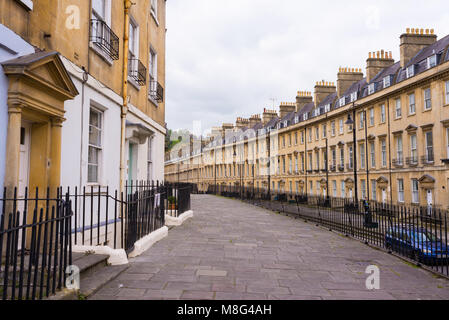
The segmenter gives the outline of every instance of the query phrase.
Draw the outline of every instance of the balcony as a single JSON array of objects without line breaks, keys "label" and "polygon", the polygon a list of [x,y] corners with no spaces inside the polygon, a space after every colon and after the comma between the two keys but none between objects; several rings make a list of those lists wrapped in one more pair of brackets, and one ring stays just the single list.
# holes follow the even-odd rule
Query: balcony
[{"label": "balcony", "polygon": [[434,162],[434,156],[433,152],[428,152],[427,155],[421,156],[421,164],[425,165],[429,164],[433,164]]},{"label": "balcony", "polygon": [[101,20],[91,19],[90,36],[90,40],[92,44],[98,47],[103,51],[113,60],[119,60],[119,39],[117,36],[109,27],[105,22]]},{"label": "balcony", "polygon": [[151,82],[150,80],[150,85],[149,96],[153,99],[158,102],[163,102],[164,100],[164,90],[162,86],[156,81],[152,80]]},{"label": "balcony", "polygon": [[343,164],[339,164],[341,165],[338,165],[338,170],[341,172],[345,171],[343,170],[345,169]]},{"label": "balcony", "polygon": [[392,159],[392,165],[396,167],[402,167],[404,164],[403,158],[401,157],[397,157],[399,158]]},{"label": "balcony", "polygon": [[144,86],[146,83],[146,78],[147,70],[146,68],[140,60],[133,58],[132,58],[128,60],[128,73],[129,77],[133,79],[140,86]]},{"label": "balcony", "polygon": [[352,163],[348,163],[346,166],[347,170],[353,170],[354,168],[354,167]]},{"label": "balcony", "polygon": [[330,167],[330,172],[336,172],[337,168],[338,167],[334,164],[333,163]]},{"label": "balcony", "polygon": [[415,157],[407,157],[406,160],[406,164],[409,166],[417,166],[418,164],[418,160],[417,156],[413,156]]}]

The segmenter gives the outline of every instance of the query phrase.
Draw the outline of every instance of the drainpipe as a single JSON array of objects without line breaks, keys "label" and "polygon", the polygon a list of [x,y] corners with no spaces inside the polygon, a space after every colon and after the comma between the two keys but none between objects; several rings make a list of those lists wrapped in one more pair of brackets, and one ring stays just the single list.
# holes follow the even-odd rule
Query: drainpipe
[{"label": "drainpipe", "polygon": [[121,111],[121,132],[120,155],[120,192],[124,192],[125,172],[125,143],[126,117],[128,110],[128,64],[129,42],[129,10],[132,4],[130,0],[124,0],[124,42],[123,46],[124,50],[123,55],[123,78],[122,87],[123,105]]}]

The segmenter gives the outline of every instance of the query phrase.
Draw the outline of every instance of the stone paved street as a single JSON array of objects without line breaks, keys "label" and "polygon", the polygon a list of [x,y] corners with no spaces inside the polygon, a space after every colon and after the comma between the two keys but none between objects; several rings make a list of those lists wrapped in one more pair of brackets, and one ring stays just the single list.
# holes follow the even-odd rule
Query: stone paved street
[{"label": "stone paved street", "polygon": [[[449,299],[449,281],[410,265],[385,252],[373,249],[359,242],[318,227],[313,224],[280,215],[239,201],[204,195],[194,195],[192,202],[195,217],[187,221],[181,226],[170,230],[168,237],[155,245],[140,257],[131,260],[129,269],[94,295],[91,299],[237,299],[412,299]],[[364,269],[372,264],[380,266],[380,290],[368,291],[365,286],[367,276]]]}]

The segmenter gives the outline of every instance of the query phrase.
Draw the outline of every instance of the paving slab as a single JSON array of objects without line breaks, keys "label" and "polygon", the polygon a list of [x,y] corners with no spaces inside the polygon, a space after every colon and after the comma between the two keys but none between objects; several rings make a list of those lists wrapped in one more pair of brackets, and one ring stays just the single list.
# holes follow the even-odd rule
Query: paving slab
[{"label": "paving slab", "polygon": [[[156,300],[167,299],[264,300],[268,299],[295,300],[322,300],[373,299],[404,300],[449,299],[449,281],[424,270],[410,265],[384,251],[371,248],[358,241],[348,238],[306,222],[279,214],[236,200],[206,195],[192,195],[192,208],[195,212],[195,218],[187,220],[183,225],[170,230],[168,237],[157,243],[141,256],[130,260],[130,267],[118,278],[93,295],[90,299],[111,300],[135,300],[139,299]],[[366,267],[376,264],[380,269],[380,290],[366,290]]]}]

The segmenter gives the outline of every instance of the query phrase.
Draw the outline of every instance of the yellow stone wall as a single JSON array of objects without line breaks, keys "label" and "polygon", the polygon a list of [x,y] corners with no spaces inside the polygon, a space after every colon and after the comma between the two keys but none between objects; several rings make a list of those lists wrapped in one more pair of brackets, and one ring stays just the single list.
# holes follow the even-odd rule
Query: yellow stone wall
[{"label": "yellow stone wall", "polygon": [[[65,57],[80,67],[85,67],[90,74],[104,85],[120,95],[122,94],[123,54],[124,13],[124,4],[122,0],[112,0],[111,11],[111,28],[120,40],[119,51],[120,58],[111,65],[107,63],[89,47],[89,36],[91,13],[91,0],[56,0],[34,1],[34,7],[32,11],[25,10],[16,0],[0,0],[0,22],[18,34],[33,45],[43,50],[58,51]],[[139,58],[148,70],[149,62],[149,46],[153,46],[158,55],[158,82],[165,88],[165,4],[166,0],[158,0],[158,25],[150,13],[150,1],[132,1],[136,4],[131,7],[131,15],[139,25],[140,35]],[[147,76],[147,85],[137,89],[129,84],[129,93],[131,97],[131,103],[161,125],[165,126],[165,103],[160,103],[157,107],[148,98],[148,73]],[[67,7],[74,4],[80,8],[80,28],[69,30],[66,26],[66,21],[69,16],[66,12]]]},{"label": "yellow stone wall", "polygon": [[[366,190],[372,200],[371,180],[377,180],[384,176],[388,181],[387,188],[387,201],[398,202],[398,188],[397,179],[404,179],[404,203],[411,204],[411,179],[419,179],[428,174],[436,180],[435,184],[425,182],[419,183],[419,201],[422,206],[426,204],[425,188],[433,189],[434,204],[449,208],[449,166],[440,160],[448,159],[446,129],[449,125],[449,106],[445,100],[445,82],[449,80],[449,61],[434,68],[356,101],[356,124],[358,186],[359,199],[362,195],[361,184],[363,178],[366,182]],[[307,170],[316,169],[316,149],[320,155],[320,169],[324,169],[324,152],[326,145],[326,139],[323,135],[323,125],[326,124],[327,132],[329,170],[332,163],[331,148],[336,148],[336,160],[337,168],[340,163],[339,142],[344,143],[344,171],[329,172],[329,195],[333,196],[332,181],[337,181],[337,197],[341,196],[341,181],[354,178],[353,169],[348,169],[349,157],[348,145],[352,144],[353,134],[346,122],[348,118],[348,114],[352,114],[352,104],[345,106],[304,122],[278,130],[278,153],[275,162],[279,159],[279,174],[272,170],[271,180],[275,185],[276,192],[279,180],[283,182],[283,192],[296,192],[296,182],[302,182],[299,186],[299,192],[305,192],[307,183],[307,193],[317,194],[317,182],[322,195],[325,185],[326,172],[307,172]],[[374,137],[376,166],[372,167],[369,160],[369,181],[367,181],[366,168],[361,168],[360,146],[365,142],[365,129],[360,128],[360,111],[367,111],[367,138]],[[411,124],[417,126],[418,166],[406,165],[406,158],[410,156],[410,143],[409,132],[405,129]],[[421,158],[425,153],[425,131],[431,129],[433,133],[434,163],[422,163]],[[214,163],[202,166],[200,190],[207,191],[207,186],[214,184]],[[179,167],[179,181],[197,183],[191,176],[188,159],[184,159],[184,164]],[[403,146],[403,166],[394,166],[393,162],[397,157],[395,137],[402,134]],[[177,181],[178,177],[177,160],[166,165],[166,181]],[[236,174],[229,177],[229,168],[227,177],[218,174],[217,184],[235,185],[239,183],[240,176]],[[301,155],[307,148],[307,153],[312,153],[312,167],[307,163],[306,172],[301,172]],[[431,87],[432,105],[431,110],[424,110],[423,89]],[[408,94],[415,92],[416,114],[408,115]],[[381,167],[381,139],[386,139],[386,152],[387,166]],[[395,119],[395,100],[401,98],[402,117]],[[256,175],[254,180],[262,189],[262,181],[267,181],[267,176]],[[381,201],[382,194],[380,180],[376,187],[376,200]],[[312,129],[312,141],[308,141],[308,132],[304,132],[304,143],[301,143],[301,131]],[[252,176],[247,176],[245,168],[244,182],[246,186],[251,186]],[[386,109],[385,123],[380,121],[382,103]],[[374,125],[370,125],[369,108],[374,108]],[[344,121],[344,133],[340,134],[339,125],[340,119]],[[295,151],[298,155],[298,173],[295,172]],[[346,183],[346,197],[350,188],[355,188],[351,183]],[[335,121],[335,136],[331,132],[331,121]],[[292,173],[288,173],[290,157],[292,161]],[[286,173],[283,169],[283,157],[286,157]],[[315,130],[319,127],[319,139],[316,139]],[[313,191],[308,187],[309,181],[313,181]],[[298,143],[295,145],[295,133],[298,133]],[[364,157],[370,157],[370,148]],[[292,136],[290,145],[288,135]],[[390,151],[391,155],[391,171],[390,168]],[[282,142],[285,136],[285,146]]]}]

